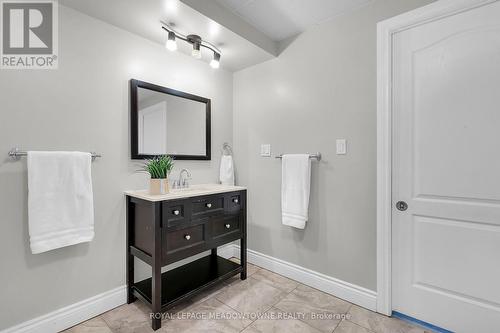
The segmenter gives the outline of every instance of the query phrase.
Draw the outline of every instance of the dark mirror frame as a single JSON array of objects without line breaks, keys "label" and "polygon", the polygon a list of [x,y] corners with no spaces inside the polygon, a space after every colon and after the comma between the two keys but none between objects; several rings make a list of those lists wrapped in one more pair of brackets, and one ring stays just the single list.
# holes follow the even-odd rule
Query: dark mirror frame
[{"label": "dark mirror frame", "polygon": [[158,155],[139,154],[138,147],[138,88],[142,88],[183,98],[207,104],[206,105],[206,136],[205,140],[206,148],[206,155],[169,155],[178,160],[211,160],[211,100],[206,98],[165,87],[134,79],[130,79],[130,109],[131,113],[130,122],[131,126],[130,130],[131,136],[131,159],[144,159],[151,158]]}]

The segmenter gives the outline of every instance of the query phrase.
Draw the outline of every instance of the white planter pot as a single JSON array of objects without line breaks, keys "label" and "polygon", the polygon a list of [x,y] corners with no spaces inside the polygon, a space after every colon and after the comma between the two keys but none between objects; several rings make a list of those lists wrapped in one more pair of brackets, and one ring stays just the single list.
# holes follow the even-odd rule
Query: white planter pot
[{"label": "white planter pot", "polygon": [[165,194],[169,193],[169,183],[167,178],[163,178],[165,179],[150,179],[150,186],[149,191],[151,195],[158,195]]}]

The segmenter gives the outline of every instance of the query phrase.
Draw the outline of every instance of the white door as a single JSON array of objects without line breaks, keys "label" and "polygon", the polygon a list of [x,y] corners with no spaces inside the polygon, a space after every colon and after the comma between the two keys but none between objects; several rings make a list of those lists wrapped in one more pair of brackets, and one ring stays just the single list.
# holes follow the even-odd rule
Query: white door
[{"label": "white door", "polygon": [[[393,37],[393,141],[392,282],[392,306],[393,310],[456,332],[491,333],[500,332],[500,2],[497,1],[422,24],[397,33]],[[395,205],[399,201],[407,203],[407,210],[398,210]]]},{"label": "white door", "polygon": [[167,153],[167,107],[166,102],[161,102],[156,104],[149,106],[139,110],[138,123],[139,140],[138,141],[140,154],[148,154],[152,155],[165,154]]}]

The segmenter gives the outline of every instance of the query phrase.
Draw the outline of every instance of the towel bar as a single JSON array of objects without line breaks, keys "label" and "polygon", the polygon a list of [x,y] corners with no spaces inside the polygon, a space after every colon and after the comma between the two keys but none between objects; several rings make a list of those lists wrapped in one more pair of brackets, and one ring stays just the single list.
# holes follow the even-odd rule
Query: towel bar
[{"label": "towel bar", "polygon": [[[21,151],[17,148],[14,148],[10,150],[8,154],[11,158],[15,160],[19,160],[22,156],[27,156],[27,151]],[[94,160],[99,157],[103,157],[99,154],[94,152],[91,152],[92,160]]]},{"label": "towel bar", "polygon": [[[309,154],[309,158],[312,159],[316,159],[317,161],[321,161],[322,157],[322,154],[319,152],[315,154]],[[282,154],[275,156],[275,158],[281,159],[283,156],[283,154]]]}]

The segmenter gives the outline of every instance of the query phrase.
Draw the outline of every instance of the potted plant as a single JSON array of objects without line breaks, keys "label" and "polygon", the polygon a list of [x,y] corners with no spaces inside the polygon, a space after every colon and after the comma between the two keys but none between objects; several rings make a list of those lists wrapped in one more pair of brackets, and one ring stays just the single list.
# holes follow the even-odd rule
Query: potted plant
[{"label": "potted plant", "polygon": [[144,164],[144,171],[148,172],[151,176],[150,183],[150,194],[155,195],[164,194],[169,193],[169,187],[168,176],[173,168],[174,164],[172,157],[165,155],[160,155],[150,159],[146,160]]}]

